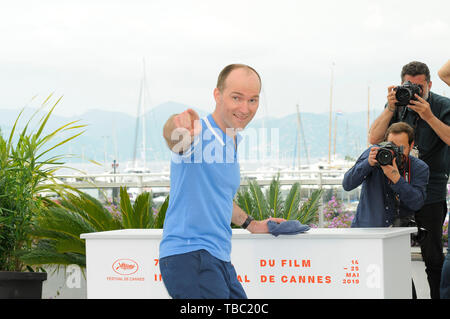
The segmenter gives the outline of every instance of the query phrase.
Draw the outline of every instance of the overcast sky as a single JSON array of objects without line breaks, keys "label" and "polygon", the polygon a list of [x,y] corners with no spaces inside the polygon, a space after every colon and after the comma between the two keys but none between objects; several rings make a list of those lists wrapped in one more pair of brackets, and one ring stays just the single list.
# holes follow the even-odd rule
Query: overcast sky
[{"label": "overcast sky", "polygon": [[297,102],[302,112],[325,112],[329,111],[331,70],[334,61],[334,81],[333,108],[345,112],[367,110],[369,86],[371,107],[381,108],[384,104],[388,85],[399,83],[401,66],[413,60],[425,62],[429,66],[433,82],[432,91],[449,96],[450,92],[437,77],[437,69],[450,58],[450,0],[374,1],[363,0],[351,1],[224,0],[190,1],[148,0],[144,1],[130,0],[117,1],[107,0],[73,1],[55,0],[26,1],[19,0],[0,0],[0,108],[22,108],[36,94],[41,101],[51,92],[65,96],[57,110],[59,114],[78,115],[90,109],[104,109],[136,115],[144,57],[150,95],[148,109],[166,101],[175,101],[210,111],[214,109],[213,91],[218,74],[223,67],[231,63],[244,63],[252,66],[260,73],[263,83],[259,115],[282,116],[294,112]]}]

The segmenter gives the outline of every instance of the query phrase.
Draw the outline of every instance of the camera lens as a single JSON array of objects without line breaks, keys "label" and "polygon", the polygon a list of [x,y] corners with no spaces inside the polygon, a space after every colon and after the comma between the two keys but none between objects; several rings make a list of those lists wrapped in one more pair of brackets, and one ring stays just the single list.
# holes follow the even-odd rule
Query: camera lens
[{"label": "camera lens", "polygon": [[397,91],[396,92],[396,98],[398,101],[398,105],[408,105],[413,96],[411,90],[405,87],[398,87]]},{"label": "camera lens", "polygon": [[393,155],[392,151],[385,149],[380,149],[377,154],[376,157],[376,159],[380,165],[384,166],[385,165],[391,164],[393,160]]}]

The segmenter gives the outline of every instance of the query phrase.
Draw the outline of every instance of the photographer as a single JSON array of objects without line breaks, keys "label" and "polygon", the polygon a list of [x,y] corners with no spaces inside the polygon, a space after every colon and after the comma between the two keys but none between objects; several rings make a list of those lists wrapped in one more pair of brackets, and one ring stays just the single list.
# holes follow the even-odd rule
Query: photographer
[{"label": "photographer", "polygon": [[376,155],[382,155],[380,146],[373,146],[363,152],[351,169],[345,173],[342,184],[345,191],[350,191],[362,184],[361,194],[355,217],[352,223],[351,227],[376,227],[405,226],[414,215],[414,212],[422,208],[426,195],[426,186],[429,174],[428,166],[422,161],[408,154],[414,145],[414,131],[408,124],[400,122],[392,125],[388,128],[385,139],[393,149],[388,147],[384,148],[384,154],[390,153],[393,158],[392,162],[386,165],[380,165],[378,161],[387,159]]},{"label": "photographer", "polygon": [[[440,299],[450,299],[450,246],[448,245],[446,258],[445,258],[442,269],[440,288]],[[450,86],[450,59],[441,68],[438,72],[439,77],[448,85]]]},{"label": "photographer", "polygon": [[374,144],[379,143],[384,136],[388,126],[397,122],[406,122],[414,128],[415,134],[415,141],[417,149],[413,152],[429,166],[430,172],[429,182],[426,189],[426,197],[424,206],[415,214],[415,220],[418,226],[427,229],[427,236],[420,244],[422,256],[425,263],[431,298],[439,298],[439,289],[442,267],[444,258],[442,240],[442,228],[447,211],[446,199],[448,178],[450,169],[450,151],[448,146],[450,142],[450,99],[430,91],[432,84],[429,70],[426,64],[416,61],[406,64],[402,69],[401,74],[402,87],[389,86],[388,90],[387,103],[383,112],[373,123],[369,131],[369,143]]}]

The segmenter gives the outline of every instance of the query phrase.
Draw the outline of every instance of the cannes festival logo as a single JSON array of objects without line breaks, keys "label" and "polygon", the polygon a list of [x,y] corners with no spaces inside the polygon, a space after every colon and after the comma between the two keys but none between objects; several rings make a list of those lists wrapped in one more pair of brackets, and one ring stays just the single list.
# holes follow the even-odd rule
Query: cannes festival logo
[{"label": "cannes festival logo", "polygon": [[112,268],[115,273],[122,275],[129,275],[133,274],[137,272],[139,268],[138,263],[130,259],[118,259],[113,263]]}]

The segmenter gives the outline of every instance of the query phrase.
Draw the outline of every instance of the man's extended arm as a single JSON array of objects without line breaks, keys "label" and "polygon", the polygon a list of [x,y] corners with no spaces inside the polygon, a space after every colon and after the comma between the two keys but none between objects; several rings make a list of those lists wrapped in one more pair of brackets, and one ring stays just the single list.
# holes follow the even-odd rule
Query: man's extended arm
[{"label": "man's extended arm", "polygon": [[438,72],[439,77],[448,85],[450,86],[450,60],[448,60],[447,63],[444,64]]},{"label": "man's extended arm", "polygon": [[350,191],[361,185],[368,175],[372,172],[374,163],[369,162],[369,156],[371,161],[376,154],[376,150],[379,149],[374,147],[363,152],[356,162],[354,166],[345,173],[342,183],[343,189],[346,191]]},{"label": "man's extended arm", "polygon": [[385,133],[394,114],[396,108],[395,103],[398,102],[395,96],[395,92],[394,90],[395,86],[389,86],[388,89],[387,101],[388,99],[387,105],[381,114],[372,124],[369,130],[368,140],[370,144],[376,144],[382,142],[384,138]]},{"label": "man's extended arm", "polygon": [[371,126],[369,130],[369,134],[368,139],[370,144],[376,144],[381,142],[384,140],[385,134],[389,126],[389,124],[392,118],[394,113],[390,111],[388,107],[386,107],[383,111],[378,118],[375,119]]},{"label": "man's extended arm", "polygon": [[198,135],[201,129],[201,127],[198,114],[192,109],[188,109],[180,114],[175,114],[170,117],[166,122],[163,128],[163,136],[169,148],[173,151],[177,153],[182,153],[186,151],[192,143],[194,136]]},{"label": "man's extended arm", "polygon": [[[267,233],[269,232],[267,224],[268,221],[271,220],[278,223],[279,223],[286,220],[282,218],[271,218],[261,221],[254,220],[248,225],[246,229],[250,231],[252,233]],[[241,226],[246,220],[248,216],[235,202],[233,202],[232,223],[238,226]]]}]

